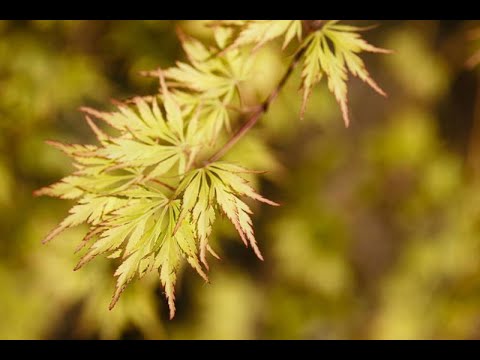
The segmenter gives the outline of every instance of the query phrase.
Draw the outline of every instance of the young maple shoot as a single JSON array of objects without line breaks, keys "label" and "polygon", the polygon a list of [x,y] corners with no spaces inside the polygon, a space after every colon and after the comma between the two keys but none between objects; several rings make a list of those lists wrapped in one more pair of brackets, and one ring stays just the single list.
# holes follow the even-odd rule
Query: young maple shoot
[{"label": "young maple shoot", "polygon": [[[48,242],[64,230],[82,224],[88,224],[89,230],[76,251],[88,247],[75,269],[80,268],[98,255],[107,253],[109,258],[120,259],[120,264],[115,273],[118,282],[109,309],[114,307],[124,289],[136,276],[140,278],[150,271],[157,271],[168,301],[171,319],[175,313],[175,284],[178,272],[185,259],[206,282],[208,266],[207,255],[219,257],[208,242],[218,213],[223,213],[233,225],[246,246],[251,246],[258,258],[264,260],[255,238],[250,207],[241,198],[248,198],[274,206],[278,204],[257,194],[242,175],[254,172],[239,165],[221,161],[222,156],[254,126],[275,99],[298,64],[303,61],[301,74],[303,95],[302,115],[312,87],[325,76],[330,90],[340,105],[345,124],[349,123],[347,103],[347,81],[349,72],[363,80],[381,94],[385,94],[370,76],[358,54],[362,52],[388,52],[369,44],[358,35],[359,28],[340,24],[332,20],[224,20],[211,22],[216,45],[209,47],[179,31],[179,36],[188,60],[168,69],[144,72],[159,79],[159,93],[153,96],[140,97],[118,104],[112,113],[82,107],[88,124],[98,139],[97,146],[48,142],[72,158],[75,171],[58,182],[34,193],[76,201],[67,217],[45,237],[44,242]],[[256,108],[225,144],[219,144],[220,135],[231,133],[232,122],[238,118],[232,116],[232,108],[239,108],[246,114],[239,85],[248,83],[257,49],[280,37],[284,48],[295,42],[297,49],[293,59],[284,76],[268,98]],[[97,126],[94,119],[110,126],[116,135],[108,135]]]}]

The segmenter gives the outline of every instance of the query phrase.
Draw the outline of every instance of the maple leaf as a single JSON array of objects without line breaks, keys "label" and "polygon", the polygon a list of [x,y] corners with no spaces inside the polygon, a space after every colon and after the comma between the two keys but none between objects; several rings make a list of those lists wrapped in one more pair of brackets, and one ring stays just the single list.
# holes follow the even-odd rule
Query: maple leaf
[{"label": "maple leaf", "polygon": [[173,317],[175,312],[174,299],[174,288],[176,280],[176,274],[180,265],[180,261],[183,257],[207,282],[206,276],[199,263],[192,225],[184,220],[175,235],[173,235],[173,228],[177,222],[179,211],[179,201],[169,201],[163,194],[152,188],[142,187],[129,192],[130,199],[126,205],[109,214],[106,220],[98,226],[99,231],[96,235],[97,239],[90,247],[89,251],[83,256],[75,269],[78,269],[99,254],[110,252],[112,257],[117,257],[123,253],[123,261],[116,271],[117,286],[109,308],[113,308],[122,292],[135,275],[142,277],[149,271],[157,270],[166,293],[170,309],[170,316]]},{"label": "maple leaf", "polygon": [[365,82],[378,93],[385,96],[385,92],[381,89],[371,77],[359,55],[362,51],[378,53],[390,53],[390,51],[372,46],[360,37],[358,32],[360,28],[352,26],[338,24],[338,20],[332,20],[325,23],[321,29],[310,34],[304,41],[302,46],[305,50],[302,74],[303,103],[301,113],[303,117],[309,95],[314,85],[320,81],[323,75],[327,78],[328,88],[334,95],[340,106],[345,125],[348,127],[350,120],[348,108],[347,87],[348,74],[350,73]]},{"label": "maple leaf", "polygon": [[252,61],[246,53],[238,51],[230,51],[220,56],[214,56],[218,54],[218,49],[214,48],[208,48],[197,40],[185,35],[181,35],[182,46],[191,64],[183,62],[177,62],[176,66],[165,70],[165,77],[170,80],[176,81],[179,85],[201,93],[202,97],[212,99],[220,99],[223,104],[230,103],[238,89],[238,84],[246,79],[250,71],[252,65]]},{"label": "maple leaf", "polygon": [[97,153],[100,156],[113,161],[112,169],[135,168],[144,172],[147,179],[155,178],[167,174],[176,164],[178,168],[177,174],[182,174],[193,161],[201,144],[201,135],[196,130],[196,120],[189,119],[187,126],[176,97],[171,94],[164,84],[164,89],[162,96],[164,117],[157,98],[153,98],[150,105],[142,98],[134,99],[136,111],[126,105],[119,105],[119,111],[112,113],[99,112],[95,110],[83,109],[88,113],[104,121],[122,131],[121,135],[115,138],[111,137]]},{"label": "maple leaf", "polygon": [[182,213],[190,213],[193,223],[197,225],[197,233],[200,240],[200,259],[208,267],[206,259],[206,252],[208,248],[208,239],[215,216],[215,208],[222,211],[232,223],[246,246],[250,245],[259,259],[263,259],[255,238],[250,216],[252,212],[246,203],[240,200],[240,196],[246,196],[258,201],[274,206],[280,205],[259,195],[248,184],[246,180],[238,174],[249,171],[238,166],[224,162],[217,162],[191,172],[180,185],[177,191],[183,192]]}]

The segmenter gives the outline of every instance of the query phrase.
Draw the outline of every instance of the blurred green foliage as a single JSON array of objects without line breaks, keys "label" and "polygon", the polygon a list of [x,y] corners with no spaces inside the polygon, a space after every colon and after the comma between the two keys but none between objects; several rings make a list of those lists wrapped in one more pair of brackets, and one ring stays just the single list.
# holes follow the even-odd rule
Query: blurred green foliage
[{"label": "blurred green foliage", "polygon": [[[137,72],[170,65],[182,57],[174,26],[205,40],[211,35],[200,21],[0,21],[0,249],[0,339],[97,338],[299,339],[348,338],[478,338],[480,334],[480,188],[476,167],[480,157],[480,73],[463,66],[473,51],[467,35],[479,22],[411,21],[384,21],[364,36],[395,53],[382,58],[366,57],[370,71],[390,96],[386,100],[376,96],[356,80],[351,81],[352,128],[345,129],[334,100],[324,85],[314,91],[304,120],[299,120],[298,72],[262,121],[226,156],[251,168],[270,171],[254,186],[261,187],[263,195],[283,203],[281,208],[258,207],[254,221],[266,261],[260,263],[238,240],[227,222],[216,225],[214,237],[228,240],[220,261],[211,263],[211,284],[206,285],[191,272],[185,272],[179,280],[177,295],[177,317],[169,322],[158,279],[148,277],[131,286],[112,312],[107,309],[114,286],[113,269],[107,260],[97,259],[80,271],[71,271],[79,257],[73,253],[84,228],[69,230],[45,247],[39,241],[62,217],[69,205],[59,200],[32,198],[32,190],[51,183],[71,170],[69,160],[43,143],[47,139],[75,142],[94,141],[77,107],[84,105],[108,108],[109,99],[152,93],[157,85]],[[256,92],[247,96],[260,100],[274,87],[287,63],[275,44],[261,50],[254,71]],[[458,131],[463,147],[454,146]]]}]

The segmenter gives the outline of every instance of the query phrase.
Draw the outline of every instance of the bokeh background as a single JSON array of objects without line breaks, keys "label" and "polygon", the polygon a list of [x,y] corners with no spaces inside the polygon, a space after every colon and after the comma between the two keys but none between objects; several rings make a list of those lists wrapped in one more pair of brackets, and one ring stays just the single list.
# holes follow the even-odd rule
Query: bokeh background
[{"label": "bokeh background", "polygon": [[[32,191],[56,181],[72,170],[70,160],[43,142],[48,139],[69,142],[95,141],[77,108],[83,105],[106,109],[111,100],[155,93],[157,82],[139,75],[139,71],[170,66],[184,57],[176,37],[175,27],[207,41],[212,36],[202,21],[52,21],[0,21],[0,339],[391,339],[480,338],[480,69],[464,65],[480,47],[479,21],[356,21],[360,25],[379,25],[362,35],[372,44],[394,50],[393,55],[364,55],[369,71],[390,96],[381,98],[358,80],[350,81],[351,128],[345,129],[336,103],[323,82],[313,93],[305,119],[300,121],[299,73],[295,75],[265,118],[229,153],[228,158],[269,172],[255,183],[263,195],[283,204],[281,208],[256,206],[254,224],[266,261],[261,262],[244,246],[227,223],[217,223],[214,234],[223,261],[212,261],[208,286],[191,270],[184,271],[177,285],[177,315],[171,322],[158,279],[153,275],[130,285],[112,312],[107,309],[114,287],[112,262],[98,258],[78,272],[71,271],[79,257],[73,253],[86,228],[71,229],[47,245],[41,245],[42,237],[64,217],[71,202],[32,196]],[[258,98],[273,88],[285,69],[286,59],[275,44],[260,50],[256,64]]]}]

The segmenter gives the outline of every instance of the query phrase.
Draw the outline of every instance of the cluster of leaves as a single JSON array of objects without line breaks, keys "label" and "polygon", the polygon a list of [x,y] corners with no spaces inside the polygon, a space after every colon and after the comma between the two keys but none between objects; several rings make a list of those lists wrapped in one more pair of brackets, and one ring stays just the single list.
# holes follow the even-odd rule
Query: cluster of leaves
[{"label": "cluster of leaves", "polygon": [[[207,253],[219,257],[208,243],[217,213],[223,213],[234,226],[245,245],[250,245],[259,258],[263,259],[255,239],[250,208],[241,198],[246,197],[272,205],[278,205],[256,193],[241,175],[250,171],[238,165],[217,160],[219,135],[230,132],[233,108],[245,112],[239,85],[247,81],[255,57],[251,45],[255,49],[276,38],[283,37],[284,48],[296,37],[300,43],[296,54],[304,56],[302,83],[305,99],[324,73],[330,88],[340,104],[348,126],[346,84],[348,71],[364,80],[378,92],[383,93],[371,78],[357,54],[362,51],[385,52],[362,41],[354,27],[338,25],[336,21],[316,21],[315,26],[306,27],[304,20],[283,21],[228,21],[212,22],[216,45],[209,47],[196,40],[179,34],[189,62],[178,62],[175,67],[144,73],[160,80],[159,93],[153,96],[133,99],[116,105],[114,112],[105,112],[83,107],[86,119],[98,139],[97,146],[49,142],[73,159],[76,171],[55,184],[39,190],[35,194],[77,200],[67,217],[44,238],[46,243],[65,229],[85,223],[91,228],[78,248],[89,247],[75,269],[81,267],[98,255],[107,253],[109,258],[121,258],[121,262],[115,273],[117,284],[110,308],[114,306],[125,287],[136,276],[141,277],[154,270],[158,272],[168,300],[171,318],[175,313],[175,284],[178,272],[185,259],[207,282]],[[115,135],[104,133],[93,119],[102,121],[111,127]]]}]

